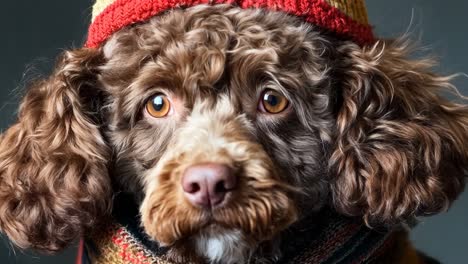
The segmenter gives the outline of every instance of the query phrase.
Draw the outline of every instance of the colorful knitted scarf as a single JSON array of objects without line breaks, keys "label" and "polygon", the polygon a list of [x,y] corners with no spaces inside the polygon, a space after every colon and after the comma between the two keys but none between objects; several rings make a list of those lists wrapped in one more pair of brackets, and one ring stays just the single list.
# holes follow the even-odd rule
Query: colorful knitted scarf
[{"label": "colorful knitted scarf", "polygon": [[[343,263],[372,263],[394,246],[405,232],[401,230],[382,230],[378,231],[369,229],[358,219],[348,218],[337,214],[330,210],[326,209],[319,213],[320,218],[308,218],[286,231],[285,245],[282,246],[283,257],[279,263],[289,263],[294,264],[307,263],[322,264]],[[166,257],[167,249],[161,247],[146,238],[138,224],[137,207],[131,203],[131,199],[119,199],[118,203],[120,210],[115,210],[114,215],[115,221],[104,230],[86,240],[86,251],[78,263],[85,264],[91,263],[96,264],[173,264]],[[408,264],[421,263],[415,251],[406,258]]]}]

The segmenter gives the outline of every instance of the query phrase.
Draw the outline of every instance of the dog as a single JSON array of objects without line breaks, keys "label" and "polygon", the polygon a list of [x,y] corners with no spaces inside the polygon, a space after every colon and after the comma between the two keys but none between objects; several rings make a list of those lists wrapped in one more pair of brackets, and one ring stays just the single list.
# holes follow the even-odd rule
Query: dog
[{"label": "dog", "polygon": [[[47,253],[58,252],[80,237],[95,231],[111,214],[114,196],[119,192],[131,194],[139,208],[139,220],[146,237],[164,247],[171,247],[169,259],[176,263],[201,262],[216,263],[279,262],[284,254],[282,250],[288,230],[306,219],[319,222],[325,207],[340,215],[356,219],[372,228],[391,228],[408,224],[419,216],[433,215],[446,210],[464,189],[468,164],[468,106],[443,99],[440,93],[452,90],[451,78],[437,75],[431,69],[433,62],[427,59],[411,59],[412,45],[405,40],[380,40],[372,45],[363,47],[286,13],[242,8],[229,5],[201,5],[172,11],[120,30],[99,48],[81,48],[63,52],[51,76],[33,83],[28,89],[20,105],[18,119],[0,138],[0,228],[17,246]],[[375,262],[403,263],[403,252],[392,251]]]}]

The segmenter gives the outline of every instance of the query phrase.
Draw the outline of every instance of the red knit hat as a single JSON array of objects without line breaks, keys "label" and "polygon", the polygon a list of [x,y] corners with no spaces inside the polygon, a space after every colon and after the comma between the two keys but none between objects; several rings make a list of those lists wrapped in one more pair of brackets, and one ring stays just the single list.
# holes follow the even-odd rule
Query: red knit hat
[{"label": "red knit hat", "polygon": [[200,4],[207,4],[211,5],[220,4],[231,4],[245,9],[250,8],[263,8],[276,11],[282,11],[302,18],[308,22],[329,30],[344,38],[352,40],[361,45],[370,44],[374,42],[374,37],[372,32],[372,28],[368,23],[366,8],[363,0],[97,0],[93,8],[93,19],[89,29],[86,46],[92,48],[98,47],[110,37],[115,32],[131,24],[144,21],[167,10],[182,7],[188,7]]}]

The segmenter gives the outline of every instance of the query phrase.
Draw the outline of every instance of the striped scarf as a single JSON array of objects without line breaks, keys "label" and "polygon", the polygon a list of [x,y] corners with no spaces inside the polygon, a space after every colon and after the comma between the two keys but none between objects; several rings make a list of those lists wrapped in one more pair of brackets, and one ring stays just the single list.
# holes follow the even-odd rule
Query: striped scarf
[{"label": "striped scarf", "polygon": [[[278,263],[299,264],[303,263],[326,264],[374,263],[376,259],[380,257],[393,247],[396,242],[400,242],[402,236],[406,236],[406,232],[399,230],[382,230],[378,231],[369,229],[358,219],[349,218],[339,215],[331,210],[325,210],[317,214],[321,217],[308,218],[295,225],[285,232],[282,249],[283,257]],[[126,210],[115,210],[114,219],[104,230],[86,239],[85,253],[80,256],[78,263],[83,264],[91,263],[99,264],[173,264],[166,256],[168,249],[159,247],[153,242],[148,240],[138,224],[137,207],[128,202],[130,198],[120,202],[120,207]],[[408,264],[421,263],[416,253],[413,249],[412,253],[406,257]]]}]

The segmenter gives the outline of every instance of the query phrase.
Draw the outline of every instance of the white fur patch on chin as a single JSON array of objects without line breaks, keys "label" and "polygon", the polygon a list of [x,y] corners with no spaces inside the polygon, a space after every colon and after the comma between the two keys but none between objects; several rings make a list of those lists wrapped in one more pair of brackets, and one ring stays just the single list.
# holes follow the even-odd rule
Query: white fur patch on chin
[{"label": "white fur patch on chin", "polygon": [[195,242],[195,247],[198,254],[207,258],[210,263],[241,264],[246,262],[250,254],[250,250],[248,245],[244,240],[240,231],[238,230],[222,230],[224,231],[217,230],[217,232],[208,230],[200,234],[194,238]]}]

